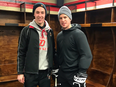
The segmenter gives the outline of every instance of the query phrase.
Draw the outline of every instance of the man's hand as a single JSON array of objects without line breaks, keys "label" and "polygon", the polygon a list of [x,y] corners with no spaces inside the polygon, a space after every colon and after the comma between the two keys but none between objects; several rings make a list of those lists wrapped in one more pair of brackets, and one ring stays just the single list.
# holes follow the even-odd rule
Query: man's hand
[{"label": "man's hand", "polygon": [[17,78],[20,83],[24,83],[25,81],[25,79],[24,74],[19,74],[17,77]]}]

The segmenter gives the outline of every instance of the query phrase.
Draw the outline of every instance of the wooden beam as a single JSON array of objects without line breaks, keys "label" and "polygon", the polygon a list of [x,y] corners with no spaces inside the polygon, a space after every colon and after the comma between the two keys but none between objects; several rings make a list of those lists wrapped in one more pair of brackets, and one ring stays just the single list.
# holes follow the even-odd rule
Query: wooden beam
[{"label": "wooden beam", "polygon": [[24,27],[29,25],[27,23],[23,24],[25,23],[18,23],[19,26]]},{"label": "wooden beam", "polygon": [[5,26],[5,23],[0,23],[0,26]]},{"label": "wooden beam", "polygon": [[83,27],[90,27],[91,24],[80,24],[82,28]]},{"label": "wooden beam", "polygon": [[116,27],[116,22],[112,23],[102,23],[102,27]]}]

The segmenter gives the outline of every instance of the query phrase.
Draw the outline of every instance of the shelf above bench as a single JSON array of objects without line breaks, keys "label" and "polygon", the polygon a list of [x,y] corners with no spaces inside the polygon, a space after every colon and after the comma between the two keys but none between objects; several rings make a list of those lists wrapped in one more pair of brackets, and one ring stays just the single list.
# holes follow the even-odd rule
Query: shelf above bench
[{"label": "shelf above bench", "polygon": [[[90,24],[92,23],[86,24],[80,24],[82,28],[83,27],[116,27],[116,22],[114,23],[102,23],[96,24],[98,23],[92,24],[94,23]],[[16,26],[23,27],[28,26],[28,23],[0,23],[0,26]]]}]

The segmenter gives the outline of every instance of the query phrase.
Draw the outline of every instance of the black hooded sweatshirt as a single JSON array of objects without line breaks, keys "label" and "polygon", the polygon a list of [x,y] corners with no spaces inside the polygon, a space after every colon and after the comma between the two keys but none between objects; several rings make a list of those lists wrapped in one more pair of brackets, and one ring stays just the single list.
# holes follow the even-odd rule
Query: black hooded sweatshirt
[{"label": "black hooded sweatshirt", "polygon": [[60,68],[64,71],[78,71],[78,73],[86,73],[86,72],[90,65],[92,58],[92,56],[90,48],[86,37],[84,33],[80,30],[81,28],[82,27],[78,24],[72,24],[72,27],[70,29],[64,30],[63,30],[58,34],[57,39],[57,52],[59,64],[58,64]]}]

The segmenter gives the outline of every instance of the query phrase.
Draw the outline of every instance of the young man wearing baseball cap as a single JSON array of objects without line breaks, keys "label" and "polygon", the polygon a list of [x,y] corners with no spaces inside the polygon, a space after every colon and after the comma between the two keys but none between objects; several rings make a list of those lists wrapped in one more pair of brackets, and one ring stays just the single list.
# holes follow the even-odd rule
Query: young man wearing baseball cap
[{"label": "young man wearing baseball cap", "polygon": [[47,15],[47,11],[46,6],[42,3],[36,3],[33,7],[33,15],[35,18],[31,23],[30,21],[29,25],[23,28],[20,34],[18,46],[17,66],[18,75],[17,78],[19,82],[24,83],[24,87],[37,87],[37,84],[40,87],[50,87],[50,75],[52,67],[54,55],[55,50],[54,47],[55,47],[54,40],[54,36],[53,32],[48,23],[45,19],[46,15]]},{"label": "young man wearing baseball cap", "polygon": [[58,14],[58,18],[61,26],[62,27],[62,31],[57,35],[57,52],[59,64],[58,79],[58,87],[86,87],[86,82],[85,82],[87,77],[87,73],[86,72],[90,65],[92,58],[92,56],[90,48],[86,37],[83,31],[81,31],[81,26],[78,24],[71,24],[72,16],[70,9],[66,6],[62,6],[59,10]]}]

